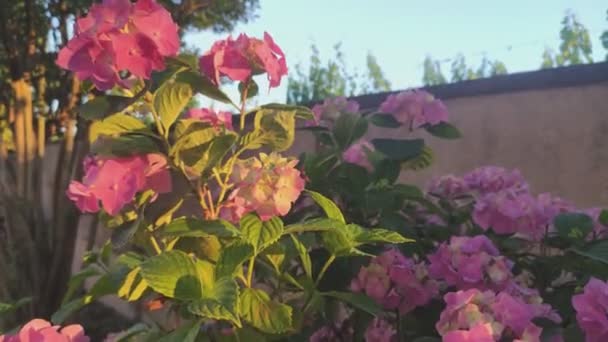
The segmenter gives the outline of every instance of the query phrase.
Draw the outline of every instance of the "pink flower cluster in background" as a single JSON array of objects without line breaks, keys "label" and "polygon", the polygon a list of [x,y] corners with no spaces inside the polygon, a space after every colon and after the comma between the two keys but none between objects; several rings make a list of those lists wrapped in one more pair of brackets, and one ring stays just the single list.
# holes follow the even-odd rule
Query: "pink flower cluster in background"
[{"label": "pink flower cluster in background", "polygon": [[436,99],[433,95],[423,90],[408,90],[395,94],[389,95],[379,107],[380,112],[392,114],[396,121],[413,129],[421,127],[427,124],[431,125],[435,125],[443,122],[447,122],[449,114],[446,107],[441,100]]},{"label": "pink flower cluster in background", "polygon": [[326,98],[322,104],[316,104],[312,109],[315,119],[307,123],[308,126],[319,126],[330,127],[332,123],[336,120],[341,113],[357,113],[359,110],[359,103],[353,100],[349,100],[343,96]]},{"label": "pink flower cluster in background", "polygon": [[368,172],[372,172],[374,167],[373,166],[369,159],[369,154],[375,150],[374,146],[369,142],[365,140],[360,140],[352,145],[347,149],[343,152],[342,156],[343,160],[349,163],[355,164],[365,168]]},{"label": "pink flower cluster in background", "polygon": [[304,188],[305,182],[299,170],[295,168],[298,160],[285,158],[274,152],[269,155],[262,153],[257,157],[237,161],[234,168],[232,178],[235,188],[232,192],[227,203],[223,207],[220,214],[223,218],[236,223],[243,215],[255,211],[263,221],[268,220],[274,216],[283,216],[288,213],[292,205],[300,195]]},{"label": "pink flower cluster in background", "polygon": [[126,87],[127,85],[120,75],[120,71],[126,71],[139,78],[149,79],[153,70],[164,70],[164,57],[176,56],[180,45],[178,32],[179,28],[172,19],[171,14],[154,0],[139,0],[133,4],[128,0],[105,0],[101,3],[93,5],[87,16],[77,19],[75,26],[75,35],[58,54],[57,63],[60,67],[73,71],[80,80],[91,80],[96,87],[101,90],[109,90],[117,84]]},{"label": "pink flower cluster in background", "polygon": [[72,181],[67,191],[68,198],[73,201],[82,212],[94,213],[100,210],[99,202],[108,215],[117,215],[124,206],[132,201],[137,193],[152,189],[156,195],[172,191],[172,182],[165,157],[159,154],[149,154],[136,156],[116,158],[100,158],[90,157],[84,160],[84,175],[82,182]]},{"label": "pink flower cluster in background", "polygon": [[215,42],[209,51],[208,51],[200,58],[199,63],[201,72],[205,75],[216,85],[220,85],[220,77],[224,76],[234,81],[239,81],[244,82],[250,80],[253,75],[267,73],[269,84],[271,88],[279,86],[282,78],[287,74],[287,68],[285,56],[282,50],[268,33],[264,33],[264,39],[251,38],[244,34],[240,34],[236,40],[231,37]]},{"label": "pink flower cluster in background", "polygon": [[91,340],[85,334],[83,327],[79,325],[70,325],[62,328],[59,326],[53,326],[50,322],[40,319],[33,319],[33,320],[24,325],[15,335],[0,335],[0,342],[88,342]]},{"label": "pink flower cluster in background", "polygon": [[224,127],[229,130],[234,130],[232,123],[232,113],[225,111],[215,111],[209,108],[198,108],[196,109],[191,109],[185,114],[185,118],[197,119],[203,122],[209,123],[212,127],[219,128]]},{"label": "pink flower cluster in background", "polygon": [[363,292],[385,308],[389,310],[397,309],[403,314],[407,313],[420,306],[427,304],[434,297],[438,295],[438,283],[429,277],[424,263],[415,261],[404,256],[397,249],[390,249],[372,260],[367,267],[362,267],[357,276],[351,283],[351,290],[357,292]]},{"label": "pink flower cluster in background", "polygon": [[448,244],[444,243],[439,246],[435,253],[428,255],[429,264],[429,273],[434,279],[443,280],[450,286],[454,286],[458,289],[472,289],[470,288],[501,290],[505,288],[513,276],[511,270],[513,263],[500,254],[499,251],[486,236],[479,235],[474,237],[465,237],[453,236]]},{"label": "pink flower cluster in background", "polygon": [[576,295],[572,298],[572,302],[573,306],[576,311],[576,317],[578,324],[585,334],[586,342],[599,342],[608,341],[608,283],[592,277],[584,288],[583,293]]}]

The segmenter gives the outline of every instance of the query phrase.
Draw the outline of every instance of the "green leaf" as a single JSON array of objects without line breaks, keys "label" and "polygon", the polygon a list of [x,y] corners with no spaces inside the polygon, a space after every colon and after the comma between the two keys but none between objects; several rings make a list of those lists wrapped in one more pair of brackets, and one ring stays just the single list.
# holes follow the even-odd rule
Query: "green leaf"
[{"label": "green leaf", "polygon": [[393,190],[406,198],[421,198],[424,196],[422,191],[417,186],[406,184],[396,184],[393,186]]},{"label": "green leaf", "polygon": [[283,104],[279,103],[270,103],[261,106],[262,109],[269,109],[283,111],[295,111],[296,118],[301,119],[307,121],[314,119],[314,115],[311,109],[307,107],[303,106]]},{"label": "green leaf", "polygon": [[292,325],[292,308],[287,305],[271,300],[268,294],[262,290],[251,288],[245,288],[240,296],[239,309],[242,318],[254,327],[265,333],[276,334],[282,333],[291,329]]},{"label": "green leaf", "polygon": [[605,226],[608,226],[608,210],[602,210],[600,213],[599,217],[598,219],[601,224]]},{"label": "green leaf", "polygon": [[321,194],[317,192],[306,190],[306,191],[312,198],[324,211],[328,218],[336,220],[343,223],[347,223],[346,222],[338,206],[329,199]]},{"label": "green leaf", "polygon": [[208,78],[203,76],[199,73],[194,71],[184,71],[179,73],[176,77],[176,81],[186,83],[190,85],[194,91],[198,92],[207,97],[218,101],[236,106],[230,99],[219,87],[214,85]]},{"label": "green leaf", "polygon": [[201,329],[201,322],[196,321],[196,322],[191,323],[181,327],[175,330],[169,334],[164,336],[162,338],[155,340],[158,342],[195,342],[198,335]]},{"label": "green leaf", "polygon": [[368,128],[368,122],[364,118],[357,114],[343,113],[337,119],[333,128],[333,133],[338,146],[343,150],[347,149],[352,144],[364,136]]},{"label": "green leaf", "polygon": [[257,95],[259,91],[259,88],[256,82],[250,79],[246,82],[239,82],[238,87],[239,92],[241,95],[241,99],[246,86],[247,88],[247,99],[251,98]]},{"label": "green leaf", "polygon": [[417,157],[422,153],[424,145],[424,140],[420,139],[405,139],[401,140],[389,139],[372,139],[372,143],[377,151],[383,154],[388,158],[393,160],[404,161]]},{"label": "green leaf", "polygon": [[212,288],[205,291],[203,298],[193,302],[188,305],[188,311],[196,315],[206,318],[221,320],[228,320],[233,322],[239,327],[241,326],[238,314],[238,307],[239,293],[238,286],[232,277],[219,278],[214,284]]},{"label": "green leaf", "polygon": [[115,249],[121,249],[125,247],[132,239],[143,221],[144,216],[140,214],[136,220],[131,222],[127,222],[116,228],[112,229],[111,242]]},{"label": "green leaf", "polygon": [[121,264],[126,266],[130,269],[134,268],[138,266],[144,261],[144,257],[134,252],[128,252],[123,254],[122,254],[117,257],[116,262],[117,264]]},{"label": "green leaf", "polygon": [[229,222],[223,219],[213,220],[202,220],[195,218],[185,217],[181,217],[172,221],[168,224],[161,228],[160,235],[164,237],[205,237],[211,235],[225,238],[238,237],[241,233],[236,227]]},{"label": "green leaf", "polygon": [[159,148],[155,140],[148,136],[137,134],[129,134],[116,137],[100,137],[91,146],[91,153],[107,156],[116,156],[120,157],[144,154],[158,152]]},{"label": "green leaf", "polygon": [[587,257],[593,260],[608,264],[608,240],[600,240],[595,242],[591,243],[584,247],[569,249],[575,253]]},{"label": "green leaf", "polygon": [[79,116],[87,120],[97,120],[102,119],[112,114],[121,112],[123,110],[133,101],[133,98],[111,95],[106,95],[102,96],[96,97],[79,106],[78,111]]},{"label": "green leaf", "polygon": [[348,224],[345,228],[351,238],[352,237],[357,244],[386,243],[396,244],[410,242],[415,241],[404,237],[397,232],[385,229],[377,228],[370,229],[366,229],[355,224]]},{"label": "green leaf", "polygon": [[434,154],[431,148],[425,145],[422,150],[421,154],[418,156],[401,163],[401,169],[406,170],[410,170],[417,171],[425,169],[431,166],[433,162],[434,158]]},{"label": "green leaf", "polygon": [[284,235],[290,234],[294,234],[308,232],[320,232],[332,230],[338,228],[345,226],[343,223],[337,220],[328,218],[315,218],[317,219],[308,220],[301,223],[292,224],[285,227]]},{"label": "green leaf", "polygon": [[396,120],[392,114],[377,113],[372,116],[371,115],[370,122],[376,126],[380,127],[393,128],[397,128],[401,126],[402,124]]},{"label": "green leaf", "polygon": [[442,122],[433,126],[429,125],[425,127],[428,132],[434,136],[445,139],[457,139],[462,136],[459,130],[454,126],[446,122]]},{"label": "green leaf", "polygon": [[289,111],[270,109],[262,109],[256,112],[254,120],[254,132],[256,135],[256,144],[249,144],[248,149],[256,149],[262,146],[265,146],[275,151],[286,151],[293,143],[295,135],[295,110]]},{"label": "green leaf", "polygon": [[256,216],[252,214],[250,214],[243,217],[240,221],[240,225],[243,239],[252,245],[254,250],[254,254],[256,255],[275,242],[281,237],[284,229],[283,223],[279,218],[274,217],[267,221],[263,222]]},{"label": "green leaf", "polygon": [[286,254],[286,250],[284,246],[278,241],[267,248],[263,253],[263,257],[265,257],[271,264],[277,273],[281,273],[283,263],[287,259]]},{"label": "green leaf", "polygon": [[26,297],[19,299],[17,302],[13,303],[4,303],[0,302],[0,317],[3,315],[7,314],[16,310],[25,305],[30,303],[32,301],[32,297]]},{"label": "green leaf", "polygon": [[588,215],[580,213],[563,213],[556,216],[553,222],[558,234],[565,239],[583,241],[593,229],[594,224],[592,219]]},{"label": "green leaf", "polygon": [[171,154],[176,157],[178,165],[182,163],[191,168],[197,173],[202,173],[206,170],[208,170],[217,165],[231,148],[237,139],[237,134],[231,131],[226,131],[219,133],[212,127],[205,128],[193,131],[180,137],[173,146]]},{"label": "green leaf", "polygon": [[243,242],[236,242],[223,248],[216,264],[216,268],[215,272],[216,278],[230,277],[236,274],[241,267],[243,263],[254,255],[254,249],[251,244]]},{"label": "green leaf", "polygon": [[63,305],[51,316],[51,320],[53,324],[61,325],[65,321],[73,314],[79,310],[83,307],[92,302],[95,297],[88,295],[80,298],[75,299]]},{"label": "green leaf", "polygon": [[312,280],[312,261],[308,252],[308,248],[294,235],[290,235],[294,246],[302,262],[302,266],[308,278]]},{"label": "green leaf", "polygon": [[67,303],[74,295],[77,291],[81,289],[86,279],[100,274],[99,270],[96,267],[90,266],[81,270],[72,276],[68,282],[68,288],[64,296],[62,301],[62,305]]},{"label": "green leaf", "polygon": [[162,125],[167,132],[179,116],[186,107],[193,95],[192,87],[187,83],[176,81],[167,81],[157,89],[154,95],[153,105],[156,113],[159,117]]},{"label": "green leaf", "polygon": [[186,300],[198,299],[202,298],[202,293],[203,285],[199,276],[199,270],[197,264],[194,259],[183,252],[177,250],[173,250],[150,258],[141,264],[141,275],[151,288],[160,293],[168,297]]},{"label": "green leaf", "polygon": [[124,298],[128,297],[131,291],[132,287],[135,282],[137,277],[139,276],[140,268],[136,267],[128,273],[125,279],[125,280],[118,290],[117,295]]},{"label": "green leaf", "polygon": [[115,137],[126,133],[130,133],[153,134],[145,124],[145,123],[134,117],[126,114],[119,113],[109,116],[102,120],[93,122],[89,128],[89,141],[93,142],[102,135]]},{"label": "green leaf", "polygon": [[321,293],[325,296],[333,297],[350,305],[356,308],[375,316],[381,314],[383,310],[373,299],[362,293],[344,292],[330,291],[332,292]]}]

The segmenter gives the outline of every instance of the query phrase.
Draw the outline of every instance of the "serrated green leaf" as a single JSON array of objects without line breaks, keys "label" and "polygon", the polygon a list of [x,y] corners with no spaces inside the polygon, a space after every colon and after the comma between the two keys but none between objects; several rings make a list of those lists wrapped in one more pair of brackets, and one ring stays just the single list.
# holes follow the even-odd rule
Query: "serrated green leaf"
[{"label": "serrated green leaf", "polygon": [[128,297],[131,292],[131,290],[140,272],[140,268],[136,267],[128,273],[123,283],[119,288],[117,294],[120,297],[124,298],[128,298]]},{"label": "serrated green leaf", "polygon": [[231,148],[237,139],[237,134],[231,131],[226,131],[219,133],[213,128],[207,127],[199,130],[192,131],[180,137],[173,147],[171,154],[175,156],[177,164],[183,164],[189,167],[197,173],[202,173],[206,170],[208,170],[217,165]]},{"label": "serrated green leaf", "polygon": [[146,135],[134,134],[127,134],[117,137],[100,137],[96,142],[91,145],[91,153],[97,154],[103,156],[113,156],[121,157],[159,152],[159,147],[154,139]]},{"label": "serrated green leaf", "polygon": [[251,244],[243,242],[236,242],[222,249],[220,256],[216,264],[216,271],[215,269],[216,278],[230,277],[236,274],[241,267],[243,263],[254,255],[254,249]]},{"label": "serrated green leaf", "polygon": [[130,269],[132,269],[138,266],[144,261],[144,257],[141,255],[131,251],[120,255],[117,257],[116,262],[117,264],[121,264],[126,266]]},{"label": "serrated green leaf", "polygon": [[185,217],[182,217],[175,219],[160,229],[160,235],[164,237],[203,237],[211,235],[224,238],[238,237],[241,233],[236,227],[229,222],[221,219],[213,220],[203,220],[195,218]]},{"label": "serrated green leaf", "polygon": [[193,95],[192,87],[187,83],[176,81],[167,81],[159,87],[154,94],[153,105],[156,113],[160,119],[162,125],[167,132],[179,116],[186,107]]},{"label": "serrated green leaf", "polygon": [[593,260],[608,264],[608,240],[599,240],[582,247],[570,249],[574,253],[587,257]]},{"label": "serrated green leaf", "polygon": [[393,128],[397,128],[401,126],[401,123],[396,120],[392,114],[378,113],[377,113],[370,117],[370,122],[376,126],[380,127]]},{"label": "serrated green leaf", "polygon": [[328,218],[336,220],[343,223],[347,223],[346,222],[340,210],[335,203],[328,198],[321,194],[320,193],[308,190],[305,190],[312,198],[324,211]]},{"label": "serrated green leaf", "polygon": [[558,215],[554,218],[553,223],[559,235],[563,238],[573,241],[583,241],[593,229],[594,224],[592,219],[588,215],[581,213],[563,213]]},{"label": "serrated green leaf", "polygon": [[345,226],[345,228],[348,233],[354,240],[358,245],[364,244],[379,243],[386,243],[397,244],[415,241],[404,237],[397,232],[385,229],[377,228],[370,229],[366,229],[355,224],[350,224]]},{"label": "serrated green leaf", "polygon": [[260,106],[263,109],[268,109],[284,111],[295,111],[295,117],[307,121],[314,119],[314,114],[310,108],[304,106],[292,105],[277,103],[271,103]]},{"label": "serrated green leaf", "polygon": [[352,144],[364,136],[368,128],[368,122],[358,114],[346,113],[342,113],[337,119],[334,125],[333,130],[334,137],[340,149],[345,150]]},{"label": "serrated green leaf", "polygon": [[462,135],[458,129],[454,126],[446,122],[442,122],[433,126],[429,125],[425,127],[428,132],[434,136],[445,139],[459,139]]},{"label": "serrated green leaf", "polygon": [[404,139],[400,140],[394,139],[372,139],[372,143],[377,151],[381,153],[390,159],[400,161],[406,161],[410,159],[418,157],[422,153],[424,145],[424,140],[420,139]]},{"label": "serrated green leaf", "polygon": [[263,255],[273,267],[277,273],[281,273],[282,266],[286,258],[286,249],[280,241],[278,241],[264,250]]},{"label": "serrated green leaf", "polygon": [[112,114],[122,112],[133,100],[132,98],[113,95],[105,95],[103,96],[96,97],[79,106],[78,111],[79,116],[87,120],[97,120],[102,119]]},{"label": "serrated green leaf", "polygon": [[141,264],[141,274],[143,278],[152,289],[170,298],[175,298],[185,300],[193,300],[202,298],[203,286],[197,264],[193,257],[189,256],[183,252],[177,250],[173,250],[152,257]]},{"label": "serrated green leaf", "polygon": [[312,280],[312,261],[308,252],[308,248],[294,235],[290,235],[293,244],[299,256],[302,263],[302,267],[304,271],[308,278]]},{"label": "serrated green leaf", "polygon": [[344,226],[344,224],[338,220],[327,218],[317,218],[298,223],[292,224],[285,227],[284,235],[291,234],[295,234],[307,232],[321,232],[336,229]]},{"label": "serrated green leaf", "polygon": [[234,323],[239,327],[241,326],[238,314],[238,307],[239,293],[238,286],[232,277],[225,277],[217,280],[210,291],[206,291],[202,299],[193,302],[188,305],[188,311],[196,315],[209,319],[228,320]]},{"label": "serrated green leaf", "polygon": [[325,296],[333,297],[350,305],[356,308],[364,311],[372,315],[376,316],[382,313],[383,310],[373,299],[362,293],[346,292],[342,292],[332,291],[330,292],[321,293]]},{"label": "serrated green leaf", "polygon": [[[257,111],[254,120],[254,131],[256,135],[256,141],[261,145],[266,146],[274,151],[286,151],[293,143],[295,135],[295,120],[296,110],[286,111],[271,109],[262,109]],[[258,149],[258,144],[246,147],[250,149]]]},{"label": "serrated green leaf", "polygon": [[243,217],[240,222],[241,232],[244,240],[251,244],[254,249],[254,254],[256,255],[275,242],[281,237],[284,229],[283,223],[279,218],[274,217],[267,221],[263,222],[256,216],[252,214],[250,214]]},{"label": "serrated green leaf", "polygon": [[96,141],[101,135],[115,137],[126,133],[130,133],[153,134],[142,121],[132,116],[120,113],[109,116],[102,120],[93,122],[89,128],[89,141],[92,142]]},{"label": "serrated green leaf", "polygon": [[242,318],[254,327],[266,333],[277,334],[285,332],[291,329],[292,325],[292,308],[287,305],[271,300],[268,294],[262,290],[251,288],[245,288],[241,294],[239,304],[239,310]]},{"label": "serrated green leaf", "polygon": [[207,97],[218,101],[236,106],[224,92],[220,88],[216,86],[207,78],[198,73],[199,72],[189,71],[183,71],[176,75],[176,81],[186,83],[190,85],[194,91],[198,92]]}]

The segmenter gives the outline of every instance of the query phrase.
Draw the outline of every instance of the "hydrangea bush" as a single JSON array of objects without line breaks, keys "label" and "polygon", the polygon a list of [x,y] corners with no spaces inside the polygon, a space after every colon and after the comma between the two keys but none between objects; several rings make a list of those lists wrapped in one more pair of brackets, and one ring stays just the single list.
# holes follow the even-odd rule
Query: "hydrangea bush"
[{"label": "hydrangea bush", "polygon": [[[451,341],[604,341],[608,336],[608,284],[602,280],[608,278],[608,213],[597,208],[583,209],[549,194],[536,195],[519,172],[496,167],[482,167],[461,176],[441,176],[424,189],[397,181],[401,172],[426,168],[434,157],[423,138],[365,139],[369,124],[408,133],[423,130],[438,138],[455,139],[461,134],[449,121],[446,105],[424,90],[410,90],[389,96],[376,112],[360,111],[359,103],[343,98],[328,99],[312,108],[271,103],[252,108],[248,105],[258,92],[257,77],[267,77],[270,90],[278,86],[288,70],[285,54],[269,34],[259,39],[243,34],[214,43],[201,57],[179,53],[178,29],[168,12],[153,0],[105,0],[75,22],[74,37],[59,54],[57,63],[102,92],[80,108],[79,114],[85,120],[92,154],[84,161],[82,179],[71,182],[66,195],[83,213],[96,214],[113,235],[101,250],[88,252],[82,270],[70,280],[63,307],[50,318],[52,323],[38,319],[0,337],[0,341],[89,341],[80,325],[60,326],[76,311],[96,299],[113,294],[161,317],[108,336],[106,341]],[[311,131],[317,139],[316,148],[294,158],[281,154],[292,146],[297,130]],[[236,113],[208,108],[187,108],[194,95],[231,105]],[[237,82],[240,98],[234,101],[221,90],[225,82]],[[89,277],[93,284],[83,296],[78,290]],[[13,309],[4,303],[0,312]]]}]

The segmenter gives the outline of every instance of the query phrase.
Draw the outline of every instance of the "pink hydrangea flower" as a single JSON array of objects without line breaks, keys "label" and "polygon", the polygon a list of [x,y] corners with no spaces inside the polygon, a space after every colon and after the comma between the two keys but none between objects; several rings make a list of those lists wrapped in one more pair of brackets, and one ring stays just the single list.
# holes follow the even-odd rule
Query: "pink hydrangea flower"
[{"label": "pink hydrangea flower", "polygon": [[387,309],[398,309],[403,314],[407,313],[418,307],[425,305],[438,294],[438,284],[428,277],[425,263],[416,263],[411,259],[404,256],[395,249],[389,249],[371,261],[367,267],[362,267],[357,276],[351,283],[351,290],[357,292],[363,292]]},{"label": "pink hydrangea flower", "polygon": [[386,320],[375,318],[368,326],[365,332],[365,342],[395,342],[397,337],[395,328],[388,322]]},{"label": "pink hydrangea flower", "polygon": [[85,173],[82,182],[72,181],[67,191],[68,198],[73,201],[82,212],[96,213],[99,209],[99,201],[107,213],[111,215],[117,215],[123,207],[134,199],[135,194],[147,190],[153,190],[156,195],[172,191],[171,177],[167,167],[167,161],[162,155],[156,154],[118,158],[96,159],[85,159]]},{"label": "pink hydrangea flower", "polygon": [[586,214],[593,220],[594,224],[593,232],[590,234],[589,239],[594,238],[599,239],[603,239],[608,237],[608,226],[604,225],[599,221],[599,217],[602,211],[602,208],[589,208],[581,211]]},{"label": "pink hydrangea flower", "polygon": [[200,108],[198,109],[190,109],[185,115],[186,118],[192,118],[197,119],[210,124],[214,127],[225,127],[226,129],[233,130],[232,119],[232,113],[225,111],[218,111],[216,112],[209,108]]},{"label": "pink hydrangea flower", "polygon": [[361,166],[370,172],[374,171],[373,170],[373,166],[369,159],[369,154],[375,150],[373,145],[367,141],[363,140],[357,142],[350,146],[347,150],[343,152],[342,157],[344,161]]},{"label": "pink hydrangea flower", "polygon": [[91,7],[87,16],[77,19],[75,26],[75,36],[60,50],[56,63],[62,68],[73,71],[80,80],[90,79],[99,90],[107,90],[117,85],[128,87],[128,83],[120,77],[119,72],[126,71],[137,77],[149,79],[153,70],[162,70],[164,66],[164,58],[177,55],[179,48],[178,26],[174,23],[169,12],[161,6],[154,0],[140,0],[133,4],[128,0],[105,0],[99,4],[95,4]]},{"label": "pink hydrangea flower", "polygon": [[492,324],[488,323],[484,324],[480,324],[476,325],[469,330],[453,330],[448,332],[443,336],[442,341],[445,342],[493,342],[497,341],[493,335],[493,329]]},{"label": "pink hydrangea flower", "polygon": [[483,290],[488,289],[501,290],[506,287],[513,276],[511,270],[513,263],[499,254],[498,250],[488,238],[482,235],[472,237],[465,237],[453,236],[448,244],[444,243],[440,245],[435,253],[428,255],[429,265],[429,275],[438,280],[444,280],[448,285],[463,289],[479,288]]},{"label": "pink hydrangea flower", "polygon": [[248,81],[254,74],[267,73],[268,78],[271,88],[279,86],[282,78],[287,74],[287,68],[285,56],[282,50],[268,33],[264,33],[264,39],[251,38],[244,34],[240,34],[235,41],[232,37],[214,43],[210,50],[205,53],[199,60],[200,69],[202,73],[211,79],[214,84],[219,85],[221,76],[225,76],[234,81]]},{"label": "pink hydrangea flower", "polygon": [[16,335],[0,335],[0,342],[88,342],[91,340],[85,334],[83,327],[79,325],[70,325],[62,328],[59,326],[52,326],[50,322],[40,319],[33,319],[33,320],[24,325]]},{"label": "pink hydrangea flower", "polygon": [[307,122],[307,126],[330,126],[330,124],[336,120],[341,113],[355,113],[359,111],[359,103],[353,100],[348,100],[346,97],[341,96],[337,97],[326,98],[322,104],[316,104],[312,109],[314,116],[314,120]]},{"label": "pink hydrangea flower", "polygon": [[433,180],[428,187],[428,192],[434,195],[439,196],[443,198],[447,198],[451,199],[465,195],[470,191],[468,183],[463,179],[459,177],[452,175],[446,175]]},{"label": "pink hydrangea flower", "polygon": [[237,161],[233,171],[232,180],[235,185],[235,189],[231,194],[229,200],[222,209],[220,215],[224,218],[234,222],[243,215],[250,212],[256,212],[262,220],[267,221],[274,216],[282,216],[288,213],[292,205],[300,195],[304,188],[305,183],[299,170],[295,168],[298,161],[281,157],[279,154],[273,152],[269,155],[262,153],[257,157]]},{"label": "pink hydrangea flower", "polygon": [[528,185],[519,170],[512,170],[510,171],[504,168],[495,166],[485,166],[476,169],[464,175],[463,179],[467,184],[469,189],[476,191],[480,194],[493,193],[508,189],[524,190],[528,190]]},{"label": "pink hydrangea flower", "polygon": [[572,300],[572,304],[576,312],[576,317],[578,324],[585,334],[585,342],[599,342],[608,341],[608,283],[595,278],[591,278],[584,288],[583,293],[573,296]]},{"label": "pink hydrangea flower", "polygon": [[382,112],[392,114],[395,119],[403,125],[407,125],[413,129],[415,129],[427,124],[434,125],[448,121],[448,112],[443,102],[435,98],[429,93],[423,90],[409,90],[388,96],[378,109]]}]

